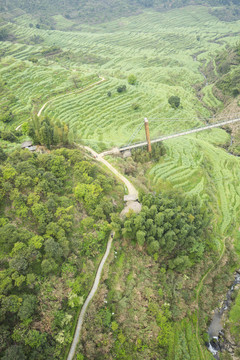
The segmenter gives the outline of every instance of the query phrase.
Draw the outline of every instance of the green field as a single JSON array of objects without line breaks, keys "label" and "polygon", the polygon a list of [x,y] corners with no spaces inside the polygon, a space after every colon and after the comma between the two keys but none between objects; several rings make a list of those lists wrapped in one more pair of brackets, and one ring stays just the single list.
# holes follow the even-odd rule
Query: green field
[{"label": "green field", "polygon": [[[222,108],[222,103],[213,96],[211,83],[206,86],[206,81],[202,73],[209,63],[214,60],[214,56],[228,44],[235,44],[238,39],[239,21],[229,23],[220,21],[209,13],[206,7],[196,6],[172,10],[165,13],[146,11],[140,15],[120,19],[107,23],[91,26],[84,24],[74,26],[75,31],[67,31],[74,24],[60,15],[54,17],[57,30],[46,30],[29,27],[30,22],[35,25],[36,21],[31,15],[22,15],[15,17],[14,22],[7,25],[17,40],[0,42],[1,57],[0,74],[8,89],[15,94],[16,100],[12,107],[16,126],[27,120],[33,110],[38,111],[45,102],[52,99],[43,112],[55,119],[67,123],[72,131],[87,144],[99,151],[144,139],[143,117],[148,117],[150,126],[150,134],[152,138],[161,135],[201,126],[214,112]],[[216,146],[229,142],[228,135],[222,130],[217,129],[195,135],[165,142],[167,154],[149,173],[152,184],[158,188],[164,185],[177,187],[190,194],[197,194],[203,199],[214,201],[216,210],[220,216],[223,230],[230,224],[231,215],[235,216],[239,206],[239,197],[237,193],[232,194],[231,189],[238,184],[238,160]],[[181,99],[181,105],[176,111],[167,103],[170,95],[178,95]],[[137,84],[132,86],[127,83],[128,74],[136,74]],[[127,91],[119,94],[116,87],[123,84],[127,85]],[[88,89],[89,85],[99,81],[99,75],[107,80]],[[196,96],[195,86],[202,86],[202,97]],[[74,76],[80,78],[80,88],[76,89],[73,80]],[[50,47],[55,47],[56,51],[45,53]],[[34,37],[40,39],[40,43],[34,44]],[[39,61],[35,64],[30,61],[33,57]],[[138,108],[134,111],[133,104],[137,104]]]},{"label": "green field", "polygon": [[[16,18],[11,26],[11,33],[16,36],[17,41],[0,43],[0,50],[3,56],[10,56],[23,61],[24,73],[20,80],[16,75],[8,85],[17,92],[22,92],[19,97],[29,112],[27,93],[42,94],[39,104],[55,94],[69,87],[68,79],[75,69],[85,76],[98,75],[106,77],[105,82],[87,92],[69,95],[51,103],[45,112],[65,122],[86,142],[97,149],[126,144],[134,131],[146,115],[150,120],[151,137],[201,125],[197,119],[209,118],[212,109],[217,109],[221,104],[212,94],[211,85],[204,88],[202,100],[197,99],[193,84],[204,84],[205,80],[200,71],[201,67],[211,61],[214,55],[228,44],[235,44],[238,38],[239,22],[225,23],[210,15],[207,8],[199,6],[173,10],[163,13],[147,11],[140,15],[124,18],[107,23],[93,26],[82,25],[75,31],[45,30],[29,27],[29,23],[34,23],[30,15],[23,15]],[[172,95],[178,95],[181,99],[181,107],[176,111],[170,107],[167,100]],[[68,30],[71,23],[60,15],[54,18],[59,28]],[[59,47],[62,52],[43,57],[42,50],[52,46]],[[137,76],[138,84],[133,86],[127,84],[127,77],[131,72]],[[115,89],[122,84],[127,85],[127,93],[118,94]],[[154,121],[162,118],[167,119],[179,118],[187,120],[182,122],[164,121]],[[38,59],[38,63],[30,66],[28,60],[33,56]],[[33,44],[33,36],[39,36],[42,42],[38,45]],[[143,140],[144,136],[143,130],[136,136],[135,141]],[[25,82],[26,91],[18,87],[21,80]],[[138,110],[133,110],[132,104],[139,104]],[[10,65],[3,68],[5,72],[11,69]],[[111,97],[106,96],[108,91],[112,93]],[[15,112],[20,107],[16,104]]]},{"label": "green field", "polygon": [[[12,121],[6,124],[1,122],[1,128],[15,128],[28,120],[48,102],[42,113],[67,124],[78,140],[98,151],[139,141],[145,139],[143,118],[148,117],[151,138],[181,131],[206,124],[206,120],[223,109],[224,104],[213,95],[213,85],[203,76],[209,63],[216,70],[215,55],[230,45],[234,45],[239,39],[239,31],[240,21],[224,22],[209,14],[208,8],[203,6],[191,6],[163,12],[145,10],[142,14],[97,25],[77,24],[61,15],[54,16],[55,30],[47,30],[36,28],[37,18],[20,12],[9,18],[9,23],[2,22],[2,26],[6,26],[11,35],[9,41],[0,41],[0,85],[6,90],[1,92],[0,104],[1,108],[9,106],[14,116]],[[137,173],[136,178],[143,178],[151,190],[179,189],[186,195],[195,195],[211,209],[214,215],[211,227],[215,237],[212,241],[212,257],[215,262],[217,245],[233,230],[239,228],[240,190],[239,179],[240,175],[239,158],[228,153],[222,146],[230,143],[230,136],[222,129],[215,129],[169,140],[164,142],[166,154],[152,164],[144,164],[148,170]],[[190,338],[196,328],[194,323],[180,323],[176,325],[173,342],[170,346],[170,358],[182,358],[173,352],[181,351],[199,353],[198,341],[196,337]],[[111,279],[118,285],[119,279],[125,284],[131,273],[126,272],[126,262]],[[175,110],[168,103],[168,98],[175,94],[182,100],[179,108]],[[195,282],[189,288],[191,292],[191,301],[195,301],[194,290],[205,269],[199,269]],[[133,73],[137,78],[137,85],[129,85],[126,78]],[[118,85],[127,85],[127,91],[122,93],[117,92]],[[153,275],[146,269],[147,277],[151,288]],[[156,277],[156,293],[153,297],[158,294],[161,279]],[[135,270],[138,258],[128,268]],[[130,306],[135,307],[135,296],[132,296]],[[179,290],[182,285],[182,275],[179,275]],[[142,269],[145,269],[145,254],[142,263]],[[139,288],[144,285],[144,281],[138,281]],[[10,144],[8,150],[14,149],[15,144]],[[118,158],[117,162],[122,163],[126,160]],[[135,318],[129,318],[133,325]],[[98,83],[102,77],[106,79]],[[129,295],[132,287],[128,287]],[[119,314],[123,313],[119,306]],[[141,313],[145,316],[145,308]],[[141,351],[149,351],[143,347]],[[148,316],[151,322],[151,312]],[[206,358],[211,357],[207,352]],[[128,261],[132,261],[130,254]],[[206,261],[206,268],[210,266]],[[156,274],[160,273],[158,268]]]},{"label": "green field", "polygon": [[199,196],[203,201],[206,200],[216,213],[220,226],[221,233],[226,234],[227,226],[234,225],[238,222],[238,216],[240,208],[240,188],[238,179],[240,175],[239,162],[239,158],[235,157],[215,145],[225,144],[228,140],[228,135],[222,129],[216,129],[207,132],[201,133],[193,137],[181,137],[177,139],[169,140],[165,142],[167,153],[162,160],[149,171],[149,175],[153,186],[159,189],[168,186],[180,189],[189,194]]}]

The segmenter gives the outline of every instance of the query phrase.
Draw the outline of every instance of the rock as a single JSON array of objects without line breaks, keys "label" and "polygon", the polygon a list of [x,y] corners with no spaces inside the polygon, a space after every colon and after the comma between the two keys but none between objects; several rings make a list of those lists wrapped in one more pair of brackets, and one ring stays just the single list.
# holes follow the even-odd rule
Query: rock
[{"label": "rock", "polygon": [[220,351],[221,349],[220,345],[217,338],[213,337],[215,338],[211,339],[210,343],[215,350]]},{"label": "rock", "polygon": [[129,150],[127,150],[123,152],[123,158],[126,158],[131,157],[131,151]]}]

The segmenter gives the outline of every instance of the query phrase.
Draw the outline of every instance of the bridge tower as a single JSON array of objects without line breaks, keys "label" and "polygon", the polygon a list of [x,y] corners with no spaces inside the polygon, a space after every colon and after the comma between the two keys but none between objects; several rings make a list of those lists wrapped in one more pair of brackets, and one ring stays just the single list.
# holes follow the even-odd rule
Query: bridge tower
[{"label": "bridge tower", "polygon": [[152,149],[151,148],[150,134],[149,131],[149,123],[147,118],[144,118],[145,127],[146,137],[147,142],[148,146],[148,152],[151,152]]}]

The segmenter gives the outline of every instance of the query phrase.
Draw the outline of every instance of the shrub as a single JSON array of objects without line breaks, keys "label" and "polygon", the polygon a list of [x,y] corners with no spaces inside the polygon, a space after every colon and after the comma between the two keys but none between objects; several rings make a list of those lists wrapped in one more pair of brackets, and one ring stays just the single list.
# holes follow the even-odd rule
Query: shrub
[{"label": "shrub", "polygon": [[38,59],[34,57],[30,57],[32,58],[29,58],[29,62],[30,61],[33,63],[37,63],[38,61]]},{"label": "shrub", "polygon": [[233,90],[233,96],[236,97],[240,94],[239,90],[236,88],[234,89]]},{"label": "shrub", "polygon": [[137,79],[135,75],[132,74],[128,76],[128,83],[131,85],[135,85],[137,81]]},{"label": "shrub", "polygon": [[168,103],[172,106],[171,107],[175,109],[179,107],[180,103],[180,98],[177,96],[172,96],[168,99]]},{"label": "shrub", "polygon": [[140,106],[139,104],[135,103],[134,103],[131,105],[133,110],[138,110]]},{"label": "shrub", "polygon": [[126,90],[126,85],[121,85],[117,87],[117,92],[120,93],[127,91]]}]

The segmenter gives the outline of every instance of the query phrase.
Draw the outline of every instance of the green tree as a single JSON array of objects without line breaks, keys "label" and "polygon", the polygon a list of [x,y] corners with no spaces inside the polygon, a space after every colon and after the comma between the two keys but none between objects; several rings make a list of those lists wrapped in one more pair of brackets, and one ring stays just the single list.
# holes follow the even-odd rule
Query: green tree
[{"label": "green tree", "polygon": [[168,102],[171,106],[172,108],[177,109],[179,107],[180,103],[180,98],[177,96],[171,96],[168,100]]},{"label": "green tree", "polygon": [[44,244],[45,250],[45,252],[46,256],[57,260],[57,261],[60,260],[63,254],[63,252],[61,246],[51,237],[47,239]]},{"label": "green tree", "polygon": [[53,259],[45,259],[44,261],[43,259],[41,266],[43,274],[47,275],[47,274],[55,272],[57,269],[57,265]]},{"label": "green tree", "polygon": [[36,304],[36,297],[33,295],[24,295],[23,298],[23,302],[19,309],[18,314],[19,317],[21,321],[23,321],[32,316],[34,312]]},{"label": "green tree", "polygon": [[0,162],[4,162],[7,158],[7,155],[6,154],[0,146]]},{"label": "green tree", "polygon": [[7,29],[5,28],[1,28],[0,31],[0,41],[4,41],[7,40],[8,36],[9,36],[9,33]]},{"label": "green tree", "polygon": [[135,85],[137,81],[137,79],[135,75],[134,74],[130,74],[128,77],[128,83],[131,85]]},{"label": "green tree", "polygon": [[121,85],[117,87],[117,92],[119,93],[126,92],[126,88],[127,90],[126,85]]},{"label": "green tree", "polygon": [[141,246],[143,246],[145,242],[145,240],[146,232],[139,230],[138,230],[136,234],[137,243]]},{"label": "green tree", "polygon": [[3,357],[2,356],[2,360],[25,360],[26,358],[23,351],[22,347],[17,345],[12,345],[6,350]]}]

